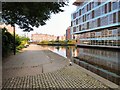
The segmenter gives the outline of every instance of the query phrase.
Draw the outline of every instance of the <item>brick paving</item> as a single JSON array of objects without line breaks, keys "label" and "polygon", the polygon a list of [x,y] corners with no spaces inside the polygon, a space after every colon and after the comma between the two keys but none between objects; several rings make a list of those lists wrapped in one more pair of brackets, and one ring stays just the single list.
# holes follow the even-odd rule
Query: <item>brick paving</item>
[{"label": "brick paving", "polygon": [[79,68],[80,67],[74,66],[67,66],[63,68],[62,68],[59,70],[47,73],[40,74],[33,76],[17,77],[15,77],[9,78],[3,86],[3,90],[7,88],[49,88],[47,89],[55,88],[57,89],[64,88],[62,89],[67,88],[74,88],[72,89],[79,88],[88,88],[97,89],[95,88],[100,89],[105,89],[109,90],[109,88],[97,80],[96,80],[92,77],[82,72]]},{"label": "brick paving", "polygon": [[68,65],[69,63],[68,59],[63,58],[63,57],[52,52],[39,46],[35,45],[30,45],[30,47],[26,48],[24,52],[21,53],[16,55],[9,58],[3,62],[3,90],[10,89],[10,88],[16,90],[19,88],[21,90],[28,88],[28,90],[30,90],[30,88],[36,88],[39,90],[47,89],[48,90],[55,89],[59,89],[63,90],[63,88],[66,89],[68,88],[68,90],[71,88],[73,89],[78,88],[86,88],[97,89],[101,90],[105,89],[109,90],[110,89],[101,82],[97,80],[83,72],[82,71],[79,66],[75,65],[71,66]]}]

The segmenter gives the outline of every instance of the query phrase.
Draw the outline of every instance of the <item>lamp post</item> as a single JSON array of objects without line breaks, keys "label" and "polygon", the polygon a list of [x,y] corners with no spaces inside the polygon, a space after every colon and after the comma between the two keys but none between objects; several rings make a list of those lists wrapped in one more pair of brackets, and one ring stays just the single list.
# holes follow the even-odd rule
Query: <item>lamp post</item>
[{"label": "lamp post", "polygon": [[14,30],[13,31],[14,40],[13,41],[13,50],[15,56],[16,54],[16,49],[15,38],[15,26],[13,26]]}]

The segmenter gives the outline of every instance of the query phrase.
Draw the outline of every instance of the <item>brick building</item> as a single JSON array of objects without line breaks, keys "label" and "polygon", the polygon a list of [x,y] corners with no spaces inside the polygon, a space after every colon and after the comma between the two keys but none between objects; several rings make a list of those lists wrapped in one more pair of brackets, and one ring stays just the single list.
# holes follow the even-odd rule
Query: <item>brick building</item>
[{"label": "brick building", "polygon": [[39,34],[35,33],[37,34],[33,34],[32,33],[31,38],[33,41],[34,42],[40,42],[45,40],[46,41],[56,40],[57,38],[57,36],[45,34]]},{"label": "brick building", "polygon": [[71,33],[70,26],[69,26],[66,31],[66,40],[70,40],[71,38]]}]

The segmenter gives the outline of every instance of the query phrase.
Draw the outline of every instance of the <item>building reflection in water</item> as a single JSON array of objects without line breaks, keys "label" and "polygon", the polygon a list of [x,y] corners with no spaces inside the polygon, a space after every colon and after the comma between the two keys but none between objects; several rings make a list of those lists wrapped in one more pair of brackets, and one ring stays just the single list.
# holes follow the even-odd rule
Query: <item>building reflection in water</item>
[{"label": "building reflection in water", "polygon": [[73,50],[72,54],[74,58],[72,59],[74,63],[75,63],[95,73],[115,83],[119,85],[120,85],[120,60],[119,58],[120,52],[116,51],[104,50],[97,49],[87,48],[78,48],[75,50]]},{"label": "building reflection in water", "polygon": [[95,73],[119,85],[120,85],[120,60],[119,55],[120,57],[120,51],[114,50],[112,50],[108,49],[110,50],[105,49],[105,50],[100,49],[86,48],[78,48],[71,46],[47,46],[45,47],[52,51],[62,56],[66,57],[70,59],[75,63],[81,66],[86,69]]}]

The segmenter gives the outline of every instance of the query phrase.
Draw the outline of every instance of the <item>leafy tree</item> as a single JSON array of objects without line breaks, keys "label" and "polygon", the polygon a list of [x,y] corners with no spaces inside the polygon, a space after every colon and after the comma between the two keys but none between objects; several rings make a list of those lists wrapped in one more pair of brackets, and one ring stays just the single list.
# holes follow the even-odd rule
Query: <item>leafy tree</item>
[{"label": "leafy tree", "polygon": [[13,36],[8,32],[6,28],[3,28],[2,31],[2,56],[6,56],[8,54],[10,54],[8,53],[12,50],[13,46],[12,48],[13,44]]},{"label": "leafy tree", "polygon": [[2,4],[2,15],[3,21],[7,24],[11,24],[13,27],[15,24],[20,25],[18,26],[22,29],[24,29],[24,31],[29,31],[33,30],[32,27],[37,27],[41,25],[45,25],[46,20],[50,19],[51,13],[57,14],[56,13],[62,12],[65,11],[60,8],[63,7],[67,5],[65,2],[58,2],[60,3],[54,2],[5,2],[3,3]]}]

